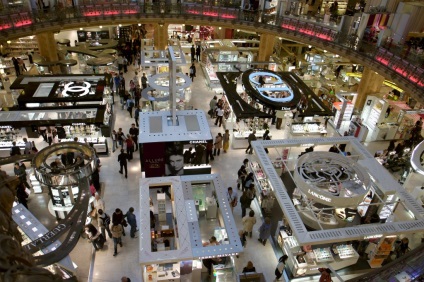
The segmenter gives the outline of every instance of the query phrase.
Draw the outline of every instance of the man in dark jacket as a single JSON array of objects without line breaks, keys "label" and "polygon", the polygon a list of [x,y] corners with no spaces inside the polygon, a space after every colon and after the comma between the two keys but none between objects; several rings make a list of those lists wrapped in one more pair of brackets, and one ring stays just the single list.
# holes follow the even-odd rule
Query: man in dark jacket
[{"label": "man in dark jacket", "polygon": [[131,126],[130,130],[129,128],[129,133],[132,139],[135,144],[136,149],[134,150],[137,151],[138,149],[138,140],[139,130],[134,123]]},{"label": "man in dark jacket", "polygon": [[14,140],[12,143],[13,146],[11,147],[10,154],[12,156],[17,155],[21,155],[21,152],[19,147],[15,145],[17,144],[16,143]]},{"label": "man in dark jacket", "polygon": [[137,226],[136,217],[134,213],[134,208],[132,207],[130,207],[128,211],[125,215],[125,216],[127,219],[127,221],[131,228],[130,231],[130,237],[133,238],[137,238],[135,235],[135,234],[137,231]]},{"label": "man in dark jacket", "polygon": [[123,174],[123,167],[125,170],[125,178],[127,178],[127,164],[128,156],[125,152],[124,149],[121,149],[121,153],[118,156],[118,161],[120,164],[120,168],[119,173]]},{"label": "man in dark jacket", "polygon": [[16,162],[14,165],[14,172],[16,176],[20,179],[21,183],[25,185],[25,187],[30,188],[30,186],[27,181],[27,177],[25,168],[24,166],[19,164],[19,162]]}]

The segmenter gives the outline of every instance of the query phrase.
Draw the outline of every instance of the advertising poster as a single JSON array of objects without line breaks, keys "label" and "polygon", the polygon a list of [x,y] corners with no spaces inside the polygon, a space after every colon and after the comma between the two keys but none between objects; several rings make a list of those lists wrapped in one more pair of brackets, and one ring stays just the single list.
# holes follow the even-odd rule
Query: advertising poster
[{"label": "advertising poster", "polygon": [[184,146],[182,142],[167,142],[165,146],[166,146],[165,151],[166,149],[165,156],[166,160],[165,163],[165,176],[176,176],[183,175],[184,173],[184,159],[183,152]]},{"label": "advertising poster", "polygon": [[165,144],[167,143],[161,142],[156,143],[145,143],[143,146],[143,159],[144,169],[146,177],[161,177],[165,175]]}]

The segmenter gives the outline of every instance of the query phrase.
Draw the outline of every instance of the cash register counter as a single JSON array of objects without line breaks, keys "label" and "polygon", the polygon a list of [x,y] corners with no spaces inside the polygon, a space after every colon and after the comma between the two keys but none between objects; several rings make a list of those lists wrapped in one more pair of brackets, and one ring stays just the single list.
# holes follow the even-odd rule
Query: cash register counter
[{"label": "cash register counter", "polygon": [[321,248],[313,246],[308,248],[299,246],[296,240],[293,236],[288,236],[285,231],[280,231],[279,238],[283,243],[284,252],[288,255],[289,258],[286,265],[289,267],[294,277],[305,275],[319,274],[318,268],[326,268],[328,263],[335,270],[341,269],[351,265],[356,264],[359,258],[359,254],[353,249],[352,245],[343,244],[337,245],[333,245],[333,247],[323,247]]},{"label": "cash register counter", "polygon": [[[232,148],[235,149],[245,149],[247,148],[249,144],[248,141],[248,136],[253,132],[251,131],[245,131],[243,132],[233,132]],[[261,140],[263,137],[264,132],[265,134],[265,130],[257,130],[255,135],[258,140]],[[271,136],[273,135],[269,134],[270,137],[273,137]]]}]

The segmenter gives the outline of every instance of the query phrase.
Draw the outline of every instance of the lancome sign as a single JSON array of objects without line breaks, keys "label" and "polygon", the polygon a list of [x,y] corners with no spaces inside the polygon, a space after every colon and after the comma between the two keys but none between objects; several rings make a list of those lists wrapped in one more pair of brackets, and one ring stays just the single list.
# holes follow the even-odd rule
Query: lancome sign
[{"label": "lancome sign", "polygon": [[314,191],[313,191],[310,189],[308,189],[308,194],[309,194],[319,199],[330,203],[332,199],[323,195],[319,194]]}]

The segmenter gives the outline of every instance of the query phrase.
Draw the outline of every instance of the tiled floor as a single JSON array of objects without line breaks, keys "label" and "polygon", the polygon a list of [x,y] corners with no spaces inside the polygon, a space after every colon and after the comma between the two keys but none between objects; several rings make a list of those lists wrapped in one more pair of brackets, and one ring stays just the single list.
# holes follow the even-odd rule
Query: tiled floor
[{"label": "tiled floor", "polygon": [[[139,244],[138,239],[132,239],[127,235],[123,240],[123,248],[118,249],[119,255],[113,258],[113,245],[111,240],[107,241],[104,249],[92,255],[92,245],[82,238],[70,255],[78,267],[77,274],[79,281],[114,282],[119,281],[124,274],[134,281],[141,281],[141,271],[138,261],[138,254]],[[109,156],[101,158],[102,165],[100,175],[101,181],[105,183],[106,188],[104,198],[106,205],[106,211],[110,216],[117,207],[121,208],[125,213],[130,206],[135,208],[137,214],[138,207],[140,170],[139,153],[134,154],[134,160],[129,163],[128,167],[129,171],[127,180],[118,172],[117,151]],[[245,251],[235,262],[239,273],[249,260],[253,262],[258,272],[264,272],[267,281],[272,281],[274,277],[274,271],[276,264],[276,257],[270,243],[263,247],[257,240],[257,232],[258,224],[254,229],[253,239],[249,239]],[[246,156],[244,150],[231,150],[226,154],[222,154],[212,162],[212,172],[220,174],[227,186],[236,186],[237,170]],[[190,105],[195,108],[207,110],[209,101],[215,93],[206,87],[204,76],[198,65],[197,75],[191,87],[192,91]],[[33,195],[29,206],[30,210],[39,216],[41,221],[48,226],[54,224],[56,219],[49,215],[41,202],[45,201],[45,197],[38,195]],[[130,118],[129,113],[121,108],[116,101],[115,106],[116,128],[122,127],[127,133],[134,119]],[[287,130],[277,130],[272,126],[273,139],[292,138]],[[382,142],[366,144],[371,153],[387,147],[388,143]],[[234,217],[238,227],[241,227],[241,210],[239,206],[234,210]],[[210,119],[209,121],[213,137],[219,132],[223,132],[222,128],[216,127]],[[128,85],[134,74],[130,66],[130,71],[125,75]],[[337,134],[329,127],[329,137]],[[37,143],[41,147],[46,146],[39,139]],[[188,72],[188,65],[183,71]],[[259,223],[262,219],[256,218]],[[92,265],[92,270],[90,273],[90,265]]]}]

